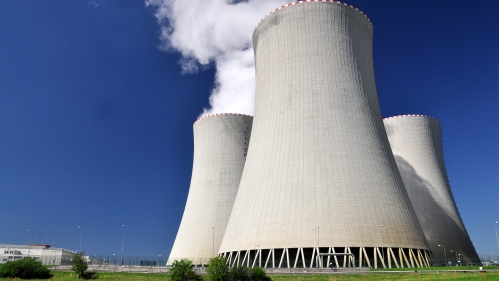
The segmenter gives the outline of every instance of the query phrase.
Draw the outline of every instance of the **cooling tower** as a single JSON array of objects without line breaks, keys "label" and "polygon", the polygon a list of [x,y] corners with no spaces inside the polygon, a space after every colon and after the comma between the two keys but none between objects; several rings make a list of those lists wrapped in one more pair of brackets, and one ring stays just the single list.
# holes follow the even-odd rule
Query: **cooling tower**
[{"label": "cooling tower", "polygon": [[411,201],[430,247],[436,264],[445,264],[450,261],[455,265],[459,263],[459,256],[462,264],[479,264],[480,261],[462,221],[451,191],[445,167],[442,147],[441,128],[439,121],[431,117],[419,115],[405,115],[383,119],[395,159]]},{"label": "cooling tower", "polygon": [[194,153],[193,168],[190,188],[182,220],[168,261],[169,265],[175,260],[188,259],[197,264],[206,264],[210,258],[216,256],[226,228],[239,185],[248,147],[253,117],[239,114],[215,114],[197,120],[193,125],[194,135]]},{"label": "cooling tower", "polygon": [[339,2],[327,1],[304,1],[282,6],[264,18],[257,26],[253,34],[256,69],[256,94],[254,120],[246,164],[232,212],[219,252],[232,265],[240,264],[276,268],[326,267],[331,263],[335,268],[352,264],[375,267],[412,267],[428,265],[428,253],[424,235],[409,200],[390,148],[379,107],[375,84],[372,53],[372,26],[367,17],[356,8]]}]

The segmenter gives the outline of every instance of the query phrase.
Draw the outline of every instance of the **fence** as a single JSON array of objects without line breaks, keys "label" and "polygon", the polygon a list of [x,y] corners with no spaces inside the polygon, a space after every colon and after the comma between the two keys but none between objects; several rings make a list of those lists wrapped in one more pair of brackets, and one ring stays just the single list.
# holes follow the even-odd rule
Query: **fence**
[{"label": "fence", "polygon": [[[166,267],[167,265],[168,259],[162,257],[134,256],[120,257],[115,255],[113,256],[99,256],[95,255],[93,256],[86,256],[87,261],[89,268],[96,267],[112,266],[119,267],[142,267],[146,268],[161,267]],[[433,266],[450,266],[483,265],[499,265],[499,256],[493,255],[480,255],[480,260],[483,264],[478,264],[475,262],[469,261],[461,257],[447,257],[447,259],[433,259]],[[46,265],[63,266],[70,266],[73,262],[73,256],[53,257],[45,257],[34,257]],[[202,269],[202,268],[206,267],[206,264],[200,264],[193,261],[194,267]],[[357,267],[369,267],[365,259],[364,259],[361,264],[356,264]],[[343,267],[341,263],[340,267]]]},{"label": "fence", "polygon": [[[161,257],[146,257],[142,256],[136,257],[123,257],[123,258],[116,256],[99,256],[95,255],[93,256],[85,256],[88,264],[89,268],[93,266],[123,266],[127,267],[129,266],[152,267],[165,267],[168,260]],[[73,264],[73,256],[65,256],[61,257],[34,257],[46,265],[65,266]]]}]

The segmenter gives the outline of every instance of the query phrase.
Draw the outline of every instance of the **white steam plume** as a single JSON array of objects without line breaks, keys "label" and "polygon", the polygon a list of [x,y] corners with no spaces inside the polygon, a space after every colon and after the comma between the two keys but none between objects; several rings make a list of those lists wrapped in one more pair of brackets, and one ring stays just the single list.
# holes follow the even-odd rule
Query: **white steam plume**
[{"label": "white steam plume", "polygon": [[253,115],[254,107],[255,77],[253,51],[251,39],[253,29],[261,18],[277,7],[289,2],[291,0],[250,0],[243,2],[235,0],[145,0],[146,5],[157,7],[156,17],[161,26],[161,38],[164,50],[176,50],[182,54],[181,66],[184,73],[196,72],[200,66],[206,66],[213,62],[216,68],[215,86],[211,93],[210,100],[211,109],[204,109],[200,116],[217,113],[239,113]]}]

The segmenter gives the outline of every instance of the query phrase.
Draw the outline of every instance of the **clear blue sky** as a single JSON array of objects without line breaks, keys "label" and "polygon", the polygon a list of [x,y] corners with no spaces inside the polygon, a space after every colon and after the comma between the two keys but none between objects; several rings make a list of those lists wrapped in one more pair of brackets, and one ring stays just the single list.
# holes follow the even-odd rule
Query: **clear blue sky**
[{"label": "clear blue sky", "polygon": [[[0,243],[28,244],[30,237],[27,229],[33,230],[33,243],[55,243],[59,247],[78,250],[80,241],[79,225],[84,227],[83,249],[89,254],[104,255],[120,254],[122,241],[122,224],[126,225],[125,255],[168,256],[180,222],[190,183],[193,153],[192,124],[208,103],[215,73],[213,67],[204,68],[195,74],[181,74],[179,53],[160,51],[159,26],[154,16],[155,7],[146,7],[142,0],[71,0],[1,0],[0,5],[0,224]],[[352,0],[348,2],[366,13],[374,24],[374,61],[379,100],[384,117],[402,114],[425,114],[439,118],[443,127],[443,142],[447,169],[456,202],[477,251],[481,254],[499,253],[493,225],[499,219],[499,147],[499,1],[380,1]]]}]

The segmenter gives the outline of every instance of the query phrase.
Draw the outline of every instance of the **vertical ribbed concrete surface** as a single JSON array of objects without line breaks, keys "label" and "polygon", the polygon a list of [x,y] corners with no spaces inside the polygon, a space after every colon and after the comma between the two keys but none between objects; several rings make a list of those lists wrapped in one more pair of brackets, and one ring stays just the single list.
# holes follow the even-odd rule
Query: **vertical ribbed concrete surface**
[{"label": "vertical ribbed concrete surface", "polygon": [[216,256],[227,224],[238,189],[247,151],[252,125],[252,117],[239,114],[217,114],[202,118],[194,123],[194,153],[193,168],[190,188],[182,219],[169,259],[168,263],[184,258],[189,259],[196,263],[206,263],[211,257]]},{"label": "vertical ribbed concrete surface", "polygon": [[[265,250],[283,248],[302,248],[327,247],[319,251],[331,251],[330,247],[354,247],[388,247],[427,250],[422,231],[409,200],[389,145],[381,115],[376,92],[372,53],[372,27],[368,18],[356,9],[339,3],[314,1],[289,5],[273,12],[260,22],[254,32],[253,37],[256,65],[256,101],[251,143],[239,190],[219,253],[232,258],[240,251],[254,249],[262,254],[263,264],[269,257]],[[304,260],[309,267],[311,250],[304,257],[296,257],[300,262]],[[305,266],[296,262],[294,254],[289,253],[292,266]],[[275,256],[276,268],[280,257]]]},{"label": "vertical ribbed concrete surface", "polygon": [[[456,253],[461,254],[461,262],[479,264],[479,259],[462,221],[452,194],[445,167],[442,145],[441,126],[438,120],[431,117],[418,115],[388,117],[384,121],[391,147],[408,193],[426,237],[436,262],[445,264],[445,257],[455,265],[459,257]],[[443,246],[437,247],[445,244],[445,254]]]}]

